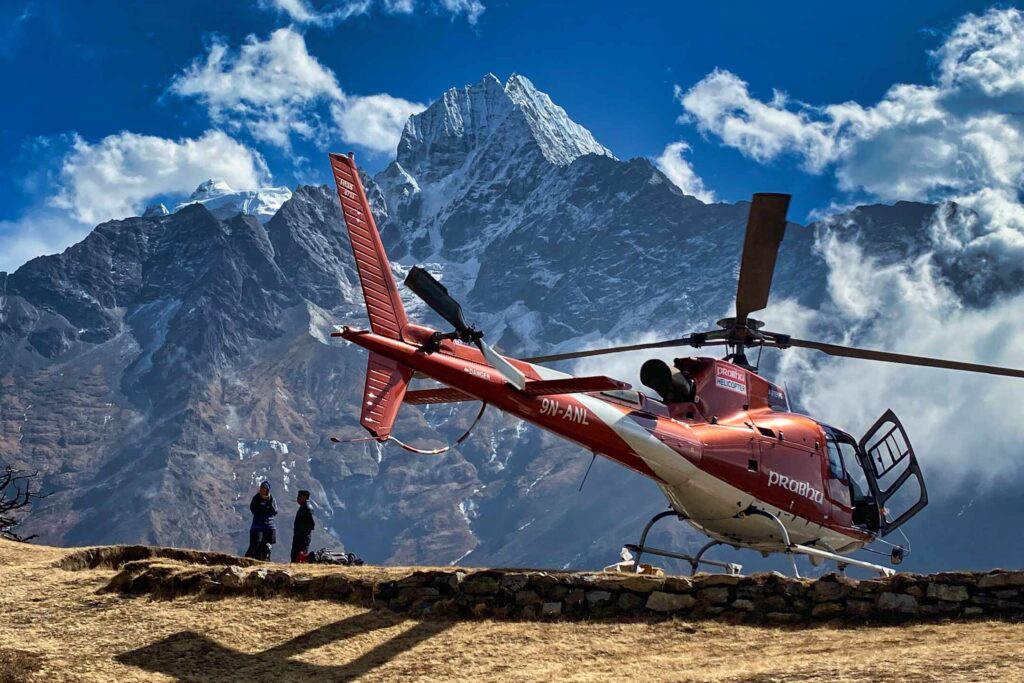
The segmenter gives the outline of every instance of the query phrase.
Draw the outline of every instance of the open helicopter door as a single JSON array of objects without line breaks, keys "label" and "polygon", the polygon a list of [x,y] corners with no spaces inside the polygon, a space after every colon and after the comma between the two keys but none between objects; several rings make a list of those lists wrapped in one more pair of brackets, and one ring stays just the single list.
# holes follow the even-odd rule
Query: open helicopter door
[{"label": "open helicopter door", "polygon": [[879,531],[882,536],[886,536],[914,516],[928,504],[927,493],[922,473],[905,431],[897,417],[891,409],[885,412],[860,440],[858,456],[865,473],[869,487],[879,509],[882,513]]}]

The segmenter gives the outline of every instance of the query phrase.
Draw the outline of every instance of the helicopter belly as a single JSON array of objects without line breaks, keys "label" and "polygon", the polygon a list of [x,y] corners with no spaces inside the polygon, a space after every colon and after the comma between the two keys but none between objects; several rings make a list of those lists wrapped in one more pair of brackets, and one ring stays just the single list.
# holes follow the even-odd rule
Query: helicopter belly
[{"label": "helicopter belly", "polygon": [[[752,507],[773,515],[785,527],[790,544],[820,545],[837,552],[852,552],[863,545],[863,541],[782,510],[705,473],[699,473],[683,486],[660,485],[674,510],[679,512],[695,527],[712,538],[728,544],[773,552],[784,550],[786,545],[779,524],[767,517],[742,513]],[[715,516],[694,514],[694,511],[711,509],[711,501],[722,500],[723,496],[735,502],[728,515]]]},{"label": "helicopter belly", "polygon": [[[730,544],[766,550],[778,550],[786,547],[781,530],[774,521],[763,516],[742,514],[752,506],[776,516],[785,527],[791,543],[819,543],[835,550],[856,549],[861,543],[855,539],[775,507],[701,469],[698,465],[658,439],[648,430],[619,410],[594,396],[578,395],[577,399],[597,417],[614,430],[660,479],[659,485],[673,508],[700,530],[713,538]],[[693,444],[699,448],[699,440]]]}]

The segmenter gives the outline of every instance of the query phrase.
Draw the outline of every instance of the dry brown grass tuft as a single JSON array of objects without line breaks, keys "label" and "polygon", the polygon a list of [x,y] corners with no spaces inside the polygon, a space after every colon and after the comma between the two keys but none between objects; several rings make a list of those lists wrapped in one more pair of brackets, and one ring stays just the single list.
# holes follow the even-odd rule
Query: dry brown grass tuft
[{"label": "dry brown grass tuft", "polygon": [[0,683],[24,683],[30,679],[32,673],[38,671],[41,667],[42,657],[33,653],[14,649],[0,648]]},{"label": "dry brown grass tuft", "polygon": [[421,621],[329,601],[243,598],[154,600],[100,592],[114,574],[110,568],[69,571],[53,566],[73,551],[0,542],[0,643],[31,658],[18,660],[41,668],[34,674],[24,669],[28,681],[198,681],[418,680],[713,681],[979,681],[1024,680],[1024,626],[1000,622],[981,622],[847,628],[824,626],[790,629],[699,622],[625,623],[573,622]]}]

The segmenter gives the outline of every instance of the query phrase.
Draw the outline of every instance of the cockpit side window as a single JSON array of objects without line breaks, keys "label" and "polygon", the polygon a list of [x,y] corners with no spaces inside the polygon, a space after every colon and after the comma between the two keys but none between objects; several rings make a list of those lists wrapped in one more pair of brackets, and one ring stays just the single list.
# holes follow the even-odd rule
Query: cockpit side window
[{"label": "cockpit side window", "polygon": [[836,479],[843,480],[846,478],[843,466],[842,456],[836,442],[831,435],[827,435],[826,440],[827,449],[829,464],[830,475]]},{"label": "cockpit side window", "polygon": [[852,499],[855,501],[865,500],[869,498],[868,492],[869,490],[867,479],[859,463],[857,456],[857,446],[850,438],[848,442],[846,439],[839,440],[838,444],[849,479]]}]

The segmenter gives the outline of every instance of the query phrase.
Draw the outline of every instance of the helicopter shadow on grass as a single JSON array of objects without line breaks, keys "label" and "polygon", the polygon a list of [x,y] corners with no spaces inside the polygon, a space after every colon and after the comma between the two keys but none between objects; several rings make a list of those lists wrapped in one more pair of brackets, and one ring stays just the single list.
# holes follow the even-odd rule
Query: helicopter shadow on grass
[{"label": "helicopter shadow on grass", "polygon": [[306,652],[351,638],[400,625],[409,621],[398,616],[379,612],[368,612],[332,623],[311,631],[264,651],[250,654],[227,647],[202,634],[192,631],[182,631],[157,642],[118,655],[114,658],[120,663],[172,677],[178,681],[202,683],[212,680],[237,681],[298,681],[321,680],[338,681],[353,680],[383,665],[451,627],[451,623],[443,621],[418,621],[410,628],[343,664],[329,665],[308,663],[294,658]]}]

